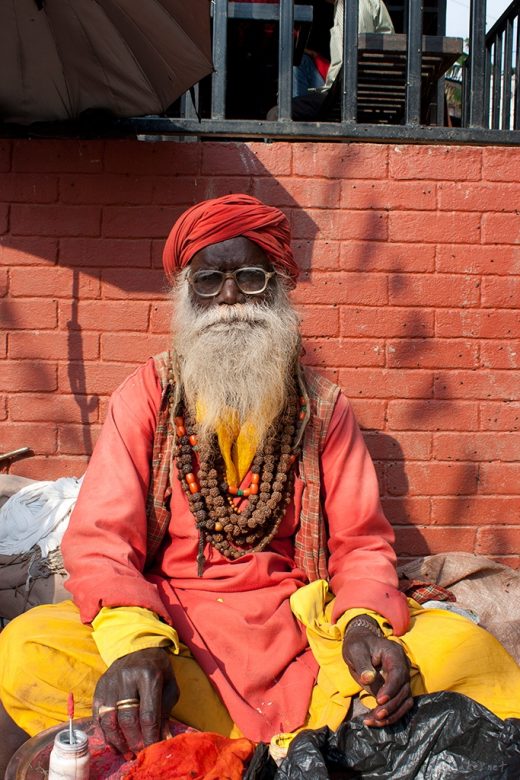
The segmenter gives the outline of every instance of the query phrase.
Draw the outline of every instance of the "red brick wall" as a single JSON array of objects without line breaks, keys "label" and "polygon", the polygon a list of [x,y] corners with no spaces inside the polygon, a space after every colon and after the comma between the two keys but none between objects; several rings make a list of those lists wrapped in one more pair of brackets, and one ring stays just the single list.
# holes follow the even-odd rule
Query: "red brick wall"
[{"label": "red brick wall", "polygon": [[339,381],[352,400],[378,470],[385,507],[396,528],[399,552],[404,556],[448,550],[465,550],[489,555],[517,566],[520,561],[520,255],[520,148],[500,148],[284,143],[169,143],[46,141],[15,141],[0,146],[0,452],[28,444],[36,456],[13,465],[12,472],[45,478],[81,473],[104,416],[109,393],[143,358],[165,347],[169,320],[160,261],[163,240],[174,218],[193,201],[232,191],[247,191],[283,208],[292,222],[295,249],[305,273],[294,298],[302,310],[308,361]]}]

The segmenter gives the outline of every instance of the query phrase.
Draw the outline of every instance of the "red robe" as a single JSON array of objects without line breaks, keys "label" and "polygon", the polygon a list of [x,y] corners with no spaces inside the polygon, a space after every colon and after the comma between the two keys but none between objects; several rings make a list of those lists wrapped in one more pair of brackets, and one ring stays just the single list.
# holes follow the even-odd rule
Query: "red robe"
[{"label": "red robe", "polygon": [[[62,547],[69,579],[67,584],[84,622],[91,622],[102,607],[137,606],[150,609],[177,629],[181,641],[185,643],[218,690],[231,715],[246,736],[255,740],[268,740],[273,733],[293,730],[303,724],[318,668],[307,644],[304,630],[290,612],[289,596],[307,582],[305,574],[294,566],[292,537],[297,524],[303,483],[297,476],[293,498],[276,537],[265,551],[230,561],[208,544],[205,551],[206,563],[203,577],[198,577],[196,564],[198,533],[179,480],[173,480],[171,505],[172,517],[168,534],[152,566],[143,573],[146,549],[146,521],[145,508],[154,431],[162,392],[152,359],[131,375],[112,396],[108,416],[88,468]],[[335,619],[349,608],[364,607],[382,613],[393,625],[397,634],[407,629],[408,610],[402,594],[398,593],[392,530],[382,511],[374,468],[346,397],[338,396],[321,459],[323,504],[328,527],[330,588],[336,595]]]}]

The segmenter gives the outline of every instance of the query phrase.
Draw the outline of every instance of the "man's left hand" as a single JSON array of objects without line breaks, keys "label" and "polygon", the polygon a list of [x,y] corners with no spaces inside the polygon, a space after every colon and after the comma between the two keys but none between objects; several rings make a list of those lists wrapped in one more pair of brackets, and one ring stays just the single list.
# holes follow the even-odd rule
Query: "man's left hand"
[{"label": "man's left hand", "polygon": [[398,721],[413,705],[410,683],[409,663],[401,646],[383,637],[378,637],[367,628],[353,627],[346,635],[343,644],[343,657],[353,677],[365,690],[373,695],[378,705],[368,713],[364,720],[365,725],[380,727],[390,725]]}]

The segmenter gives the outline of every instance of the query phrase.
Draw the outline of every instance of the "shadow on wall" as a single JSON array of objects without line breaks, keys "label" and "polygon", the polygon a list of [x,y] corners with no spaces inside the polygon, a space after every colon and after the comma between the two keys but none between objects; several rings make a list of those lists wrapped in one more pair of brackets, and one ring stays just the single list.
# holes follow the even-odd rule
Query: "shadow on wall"
[{"label": "shadow on wall", "polygon": [[88,454],[92,453],[93,445],[89,423],[90,415],[98,408],[99,398],[96,394],[88,397],[83,355],[83,343],[81,326],[78,317],[79,283],[78,271],[74,268],[71,301],[71,318],[66,322],[67,332],[67,370],[70,388],[80,410],[84,452]]},{"label": "shadow on wall", "polygon": [[[429,280],[435,279],[433,257],[424,260],[424,268],[411,267],[382,237],[381,210],[390,211],[392,194],[382,188],[379,195],[375,183],[373,201],[364,200],[364,228],[358,231],[369,239],[359,242],[343,267],[369,277],[371,271],[383,272],[387,279],[387,298],[382,305],[386,310],[378,321],[379,306],[376,300],[367,301],[373,308],[368,331],[366,319],[358,323],[357,301],[350,300],[343,313],[342,337],[370,337],[378,340],[378,351],[385,344],[377,362],[369,356],[366,364],[373,376],[368,389],[352,372],[353,386],[349,393],[348,376],[344,388],[355,404],[356,398],[382,399],[385,404],[384,427],[394,431],[397,438],[368,426],[364,427],[364,435],[376,466],[384,509],[395,528],[397,552],[404,558],[431,554],[430,546],[435,537],[442,535],[442,526],[470,526],[472,532],[471,514],[478,490],[479,464],[468,453],[460,451],[457,456],[445,457],[452,463],[439,463],[433,460],[433,436],[436,431],[458,431],[456,394],[450,392],[449,379],[445,381],[442,396],[435,393],[443,369],[459,365],[457,350],[461,350],[473,369],[478,368],[478,357],[474,347],[462,339],[450,341],[453,354],[446,355],[445,344],[440,349],[432,313],[426,310],[437,305],[428,298],[429,290],[414,289],[414,271],[428,272]],[[477,295],[476,290],[454,291],[454,308],[467,306],[464,294]],[[411,376],[410,387],[403,387],[407,373]],[[413,474],[410,487],[405,461]],[[423,195],[428,196],[428,186],[425,182]],[[469,426],[478,429],[476,419]],[[355,189],[356,182],[345,185]],[[348,209],[348,194],[344,198]],[[462,540],[462,549],[468,548]],[[368,344],[367,350],[376,348]]]},{"label": "shadow on wall", "polygon": [[[9,287],[0,275],[0,320],[7,339],[6,379],[0,386],[0,392],[41,394],[42,402],[49,401],[49,393],[71,395],[79,412],[79,426],[75,425],[73,451],[91,454],[93,444],[90,423],[98,418],[101,396],[109,391],[96,388],[94,364],[105,361],[101,333],[117,334],[126,328],[149,339],[151,354],[167,346],[163,335],[150,333],[150,307],[145,304],[164,300],[167,292],[161,261],[162,248],[171,226],[185,209],[198,201],[234,192],[251,193],[283,208],[291,219],[299,204],[272,175],[258,154],[244,144],[220,144],[218,156],[203,144],[119,142],[43,141],[26,140],[12,142],[4,197],[10,201],[8,229],[0,239],[0,266],[9,266]],[[37,426],[32,441],[18,442],[34,449],[36,455],[54,454],[50,436],[57,440],[59,425],[68,422],[68,416],[49,404],[46,442],[38,441]],[[113,365],[111,389],[115,388],[141,356],[107,358]],[[303,211],[298,222],[312,242],[319,228]]]},{"label": "shadow on wall", "polygon": [[[475,346],[462,339],[453,339],[451,344],[452,354],[443,345],[441,354],[435,332],[429,337],[423,334],[429,330],[424,308],[410,309],[407,321],[408,337],[390,346],[392,367],[400,371],[419,369],[429,371],[429,378],[420,398],[413,399],[407,406],[406,425],[410,431],[430,431],[432,436],[439,432],[456,432],[460,429],[459,412],[456,395],[450,388],[449,371],[439,372],[447,357],[447,368],[458,365],[458,360],[462,358],[472,361],[471,368],[477,369],[478,361]],[[422,463],[421,474],[417,468],[414,472],[413,494],[421,492],[424,500],[430,504],[429,520],[430,534],[442,531],[442,526],[468,527],[471,535],[475,531],[471,519],[479,483],[479,464],[471,459],[468,452],[459,452],[454,448],[448,453],[440,454],[436,446],[433,461]],[[404,527],[396,527],[397,547],[402,558],[424,555],[436,552],[416,527]],[[385,469],[386,494],[405,496],[409,491],[408,480],[402,485],[398,475],[390,472],[397,467],[395,462]],[[411,281],[403,275],[402,269],[396,269],[395,273],[389,276],[389,290],[397,291],[413,301],[414,296],[406,293]],[[444,376],[444,390],[441,398],[438,394],[438,376]],[[473,421],[465,419],[465,425],[476,430],[479,422],[476,417]],[[466,543],[462,541],[460,549],[466,549]],[[464,303],[461,299],[457,304],[463,308]]]},{"label": "shadow on wall", "polygon": [[405,454],[398,440],[387,433],[364,429],[364,438],[375,465],[383,508],[385,514],[392,524],[396,535],[396,550],[401,561],[423,555],[429,555],[430,551],[422,533],[416,526],[418,518],[407,500],[409,489],[409,482],[405,466]]}]

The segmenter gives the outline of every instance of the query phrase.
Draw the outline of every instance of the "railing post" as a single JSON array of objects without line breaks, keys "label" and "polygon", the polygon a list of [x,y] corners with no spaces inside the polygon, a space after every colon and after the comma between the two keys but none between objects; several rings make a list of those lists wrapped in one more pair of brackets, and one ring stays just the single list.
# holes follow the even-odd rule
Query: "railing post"
[{"label": "railing post", "polygon": [[[435,121],[437,125],[442,126],[444,125],[447,119],[446,104],[446,84],[445,77],[443,76],[437,81],[436,98],[436,116]],[[446,2],[440,2],[438,5],[437,16],[436,35],[445,36],[446,34]]]},{"label": "railing post", "polygon": [[517,20],[516,51],[515,78],[515,89],[514,112],[514,117],[513,128],[516,130],[520,130],[520,15]]},{"label": "railing post", "polygon": [[227,43],[227,29],[228,19],[227,8],[228,4],[227,0],[211,0],[213,9],[213,34],[212,53],[215,70],[212,77],[211,116],[214,119],[225,119],[226,75]]},{"label": "railing post", "polygon": [[493,47],[493,56],[492,79],[493,83],[492,96],[492,109],[490,118],[491,122],[491,128],[496,129],[500,129],[500,120],[502,97],[502,77],[503,55],[503,32],[496,36]]},{"label": "railing post", "polygon": [[[343,122],[356,122],[357,118],[358,59],[358,36],[359,14],[358,0],[337,0],[338,4],[343,4],[343,56],[342,83],[343,87],[341,105],[341,117]],[[341,12],[341,8],[337,8],[335,12]]]},{"label": "railing post", "polygon": [[470,13],[470,43],[469,62],[470,62],[468,95],[469,99],[469,127],[484,127],[484,108],[485,86],[484,76],[485,70],[485,34],[486,12],[486,0],[471,0]]},{"label": "railing post", "polygon": [[511,119],[512,86],[513,66],[513,22],[509,18],[506,22],[504,52],[503,90],[502,125],[502,129],[510,129]]},{"label": "railing post", "polygon": [[[199,82],[192,87],[192,92],[189,90],[181,96],[180,105],[180,116],[184,118],[193,119],[198,117],[198,112],[200,104],[199,95]],[[193,93],[195,104],[192,98]]]},{"label": "railing post", "polygon": [[278,120],[291,119],[292,77],[293,47],[293,37],[294,9],[293,0],[280,0],[279,36],[278,47]]},{"label": "railing post", "polygon": [[406,106],[405,124],[410,125],[416,125],[420,124],[421,106],[421,77],[422,55],[422,34],[423,4],[422,0],[408,0],[407,56]]}]

